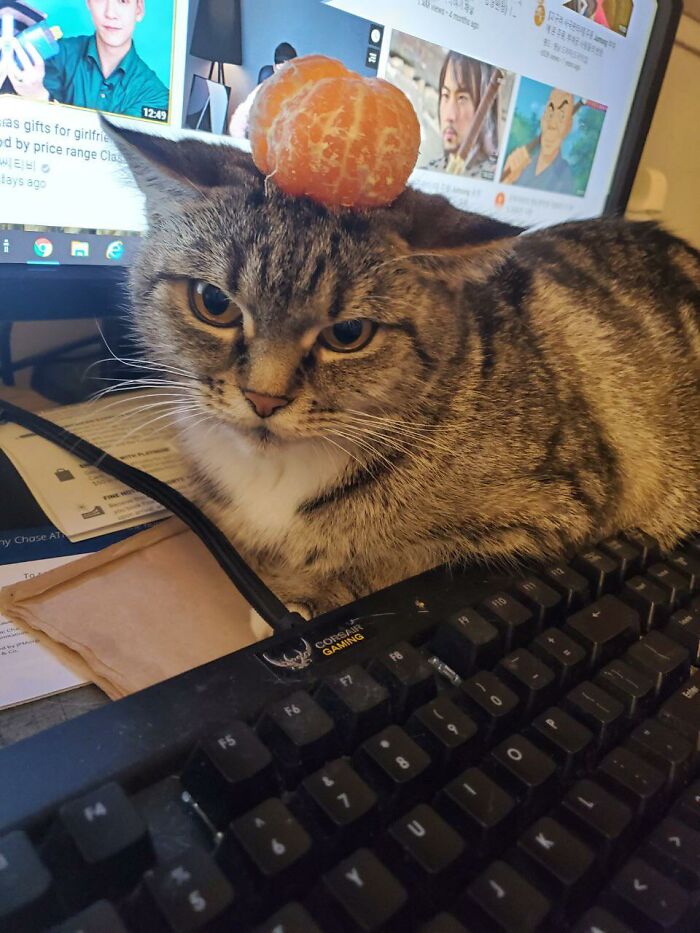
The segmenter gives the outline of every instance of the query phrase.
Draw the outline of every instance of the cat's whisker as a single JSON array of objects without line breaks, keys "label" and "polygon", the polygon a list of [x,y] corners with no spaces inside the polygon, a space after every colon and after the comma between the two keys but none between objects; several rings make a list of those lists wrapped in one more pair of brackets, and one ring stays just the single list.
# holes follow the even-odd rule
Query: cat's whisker
[{"label": "cat's whisker", "polygon": [[[117,406],[127,406],[130,404],[136,404],[156,398],[178,398],[195,399],[199,397],[195,394],[184,390],[170,390],[162,392],[143,392],[136,395],[130,394],[123,396],[111,401],[107,404],[101,405],[101,410],[106,411]],[[96,402],[109,397],[105,395],[100,399],[91,399],[90,402]]]},{"label": "cat's whisker", "polygon": [[107,397],[114,395],[118,396],[117,401],[126,402],[132,399],[138,400],[151,390],[171,390],[180,392],[191,397],[198,397],[198,392],[193,392],[191,388],[185,386],[153,383],[149,385],[131,386],[109,387],[93,394],[88,401],[91,403],[98,402]]},{"label": "cat's whisker", "polygon": [[394,470],[395,466],[392,462],[366,439],[334,429],[334,434],[342,437],[350,441],[369,453],[372,457],[377,458],[385,464],[389,470]]},{"label": "cat's whisker", "polygon": [[369,474],[376,478],[374,472],[356,456],[339,443],[324,435],[322,439],[326,442],[331,444],[356,462],[361,467],[368,470]]},{"label": "cat's whisker", "polygon": [[119,417],[124,420],[130,419],[139,414],[156,408],[168,407],[175,410],[179,407],[179,403],[174,401],[160,401],[140,406],[133,410],[119,413]]},{"label": "cat's whisker", "polygon": [[353,424],[352,428],[386,441],[393,446],[407,445],[422,451],[430,449],[440,451],[452,455],[455,451],[428,436],[413,433],[410,429],[388,426],[376,426]]},{"label": "cat's whisker", "polygon": [[105,393],[131,388],[166,387],[171,387],[186,388],[191,391],[193,387],[191,383],[182,382],[170,379],[145,378],[139,379],[123,379],[116,382],[112,385],[99,390],[96,394]]},{"label": "cat's whisker", "polygon": [[194,379],[197,378],[194,374],[181,368],[151,360],[135,358],[120,358],[114,351],[107,340],[101,326],[100,322],[96,320],[96,326],[110,357],[99,362],[107,362],[111,359],[128,366],[144,368],[156,368],[162,371],[168,370]]},{"label": "cat's whisker", "polygon": [[[184,413],[188,410],[185,408],[180,408],[182,409],[171,410],[150,419],[143,423],[136,426],[126,433],[121,440],[125,440],[129,437],[144,430],[151,425],[165,418],[175,419],[179,413]],[[195,409],[201,412],[200,408]]]}]

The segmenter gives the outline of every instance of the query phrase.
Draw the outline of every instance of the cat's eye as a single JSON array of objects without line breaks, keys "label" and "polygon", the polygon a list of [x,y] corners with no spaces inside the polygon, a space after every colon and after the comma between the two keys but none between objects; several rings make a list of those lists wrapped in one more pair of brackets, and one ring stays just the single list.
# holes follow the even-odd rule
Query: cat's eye
[{"label": "cat's eye", "polygon": [[376,323],[367,319],[357,319],[340,321],[333,325],[325,328],[320,332],[319,339],[322,345],[331,350],[341,353],[354,352],[363,348],[370,342],[377,330]]},{"label": "cat's eye", "polygon": [[232,299],[216,286],[201,280],[190,280],[188,287],[189,302],[192,312],[203,322],[216,327],[229,328],[237,326],[242,322],[242,314],[240,309]]}]

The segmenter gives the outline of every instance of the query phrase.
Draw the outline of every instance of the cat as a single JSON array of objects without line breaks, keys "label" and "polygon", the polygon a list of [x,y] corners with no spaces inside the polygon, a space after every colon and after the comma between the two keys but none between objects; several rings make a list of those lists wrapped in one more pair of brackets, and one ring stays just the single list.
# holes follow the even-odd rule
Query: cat
[{"label": "cat", "polygon": [[287,197],[257,171],[249,155],[234,148],[191,140],[175,142],[116,127],[108,128],[146,199],[149,230],[131,273],[132,321],[142,345],[173,385],[180,440],[197,482],[197,500],[277,595],[308,618],[438,564],[475,559],[491,565],[554,558],[572,548],[636,527],[655,537],[666,549],[700,526],[700,253],[656,225],[613,218],[574,222],[523,235],[510,225],[458,210],[441,197],[408,189],[389,207],[370,211],[330,210],[307,199]]}]

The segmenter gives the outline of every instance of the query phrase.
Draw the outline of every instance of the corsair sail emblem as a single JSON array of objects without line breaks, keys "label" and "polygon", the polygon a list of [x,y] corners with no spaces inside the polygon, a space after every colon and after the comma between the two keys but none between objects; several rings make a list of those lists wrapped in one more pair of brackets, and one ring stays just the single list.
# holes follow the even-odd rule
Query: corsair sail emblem
[{"label": "corsair sail emblem", "polygon": [[292,670],[302,670],[311,665],[312,661],[313,648],[309,642],[305,639],[301,639],[303,647],[291,653],[285,653],[280,657],[275,658],[270,656],[265,652],[262,657],[270,664],[277,667]]}]

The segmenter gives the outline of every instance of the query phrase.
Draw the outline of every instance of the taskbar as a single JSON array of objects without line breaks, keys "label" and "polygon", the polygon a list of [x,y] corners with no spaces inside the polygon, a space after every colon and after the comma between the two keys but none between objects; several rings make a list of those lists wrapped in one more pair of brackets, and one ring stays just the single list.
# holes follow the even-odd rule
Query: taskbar
[{"label": "taskbar", "polygon": [[62,231],[33,231],[8,229],[0,231],[0,263],[25,264],[32,266],[127,266],[132,262],[140,242],[140,236],[136,234],[121,235],[98,233],[69,233]]}]

